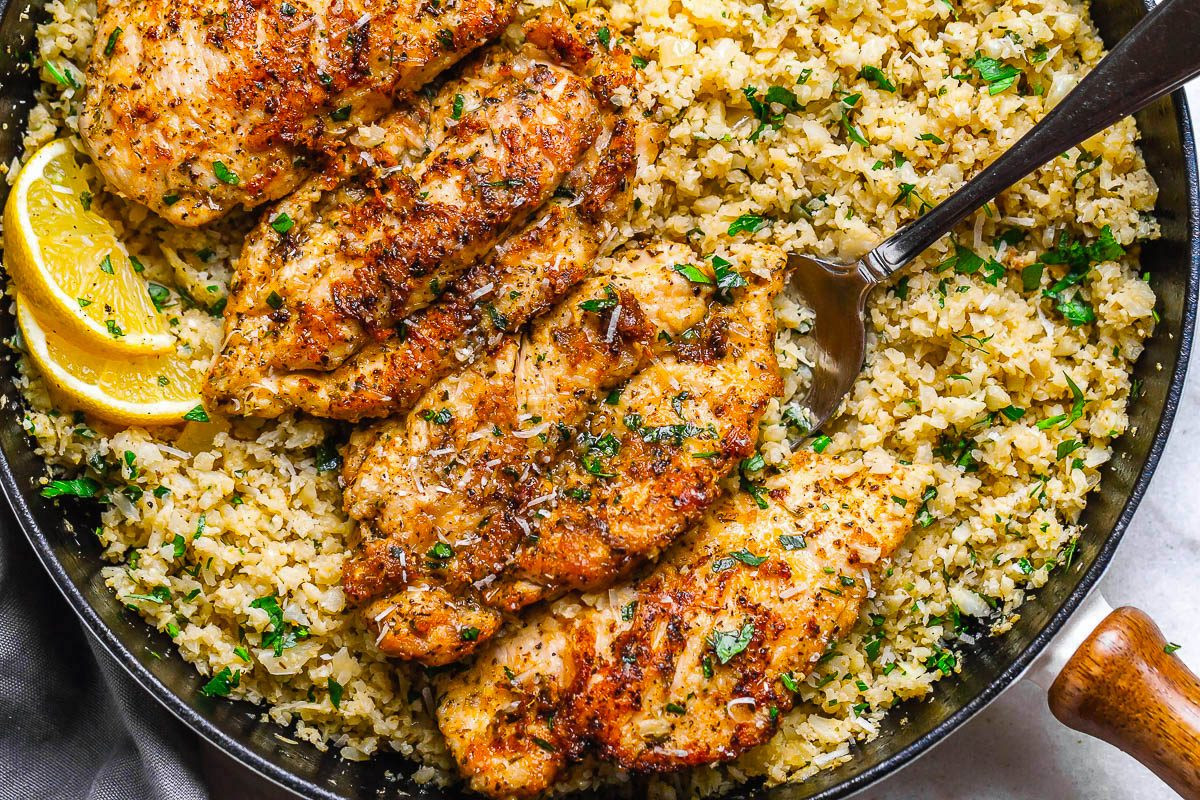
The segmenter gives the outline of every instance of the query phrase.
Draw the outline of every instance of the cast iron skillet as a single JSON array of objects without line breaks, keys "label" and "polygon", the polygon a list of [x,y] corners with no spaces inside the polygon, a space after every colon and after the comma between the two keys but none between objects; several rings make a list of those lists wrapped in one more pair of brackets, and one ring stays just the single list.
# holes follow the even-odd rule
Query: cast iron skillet
[{"label": "cast iron skillet", "polygon": [[[979,711],[1024,671],[1101,576],[1145,491],[1162,450],[1180,397],[1195,321],[1200,270],[1200,204],[1193,137],[1182,91],[1137,114],[1146,162],[1160,189],[1156,213],[1162,227],[1162,239],[1144,245],[1142,261],[1156,291],[1161,322],[1134,371],[1143,391],[1131,410],[1131,431],[1116,442],[1114,459],[1106,466],[1100,491],[1092,496],[1082,520],[1085,525],[1075,562],[1068,570],[1056,570],[1047,584],[1023,606],[1018,624],[1001,637],[982,637],[965,651],[963,673],[937,682],[928,701],[906,704],[886,720],[879,738],[857,747],[852,761],[799,784],[764,790],[748,785],[739,794],[791,800],[841,798],[878,780],[915,758]],[[170,641],[120,605],[103,583],[98,547],[90,534],[97,511],[84,505],[58,505],[40,497],[37,481],[46,471],[20,424],[22,402],[14,383],[16,370],[10,355],[0,360],[0,389],[7,411],[0,420],[0,484],[36,554],[86,626],[136,681],[194,730],[245,765],[304,797],[353,800],[386,796],[447,797],[447,792],[415,786],[407,777],[416,766],[396,755],[354,764],[306,745],[282,741],[274,734],[287,732],[258,720],[262,710],[249,704],[205,699],[196,691],[203,679],[173,651]],[[30,67],[34,28],[44,0],[0,0],[0,164],[16,156],[37,79]],[[1091,13],[1106,42],[1116,42],[1145,14],[1144,0],[1094,0]],[[13,335],[13,319],[6,313],[0,320],[0,337]]]}]

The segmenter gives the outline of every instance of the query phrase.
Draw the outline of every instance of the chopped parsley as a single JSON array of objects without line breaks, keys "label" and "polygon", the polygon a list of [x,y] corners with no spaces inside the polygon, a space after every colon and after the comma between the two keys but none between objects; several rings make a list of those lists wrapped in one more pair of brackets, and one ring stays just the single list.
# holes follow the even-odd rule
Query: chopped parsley
[{"label": "chopped parsley", "polygon": [[726,631],[715,629],[708,638],[708,643],[713,650],[719,662],[724,665],[746,649],[755,633],[755,625],[747,620],[737,631]]},{"label": "chopped parsley", "polygon": [[1094,322],[1096,318],[1095,312],[1091,305],[1077,297],[1057,303],[1056,308],[1071,325],[1077,327]]},{"label": "chopped parsley", "polygon": [[170,291],[164,286],[154,282],[148,282],[147,291],[156,310],[161,313],[170,303]]},{"label": "chopped parsley", "polygon": [[76,90],[82,88],[70,68],[61,69],[52,62],[46,60],[45,65],[47,70],[59,85],[69,87]]},{"label": "chopped parsley", "polygon": [[769,556],[759,556],[744,548],[738,551],[730,553],[729,556],[749,566],[758,566],[768,560]]},{"label": "chopped parsley", "polygon": [[1063,376],[1069,386],[1073,399],[1072,408],[1066,420],[1062,426],[1063,428],[1067,427],[1075,421],[1081,418],[1087,401],[1078,385],[1073,381],[1069,375],[1064,372]]},{"label": "chopped parsley", "polygon": [[331,704],[336,708],[340,709],[340,703],[344,694],[344,687],[332,677],[328,677],[327,682],[327,687]]},{"label": "chopped parsley", "polygon": [[214,675],[207,683],[200,687],[201,694],[209,697],[228,696],[233,688],[235,688],[240,684],[241,672],[232,670],[227,666]]},{"label": "chopped parsley", "polygon": [[454,551],[451,545],[445,542],[438,541],[427,551],[427,556],[432,559],[440,561],[446,561],[454,556]]},{"label": "chopped parsley", "polygon": [[888,92],[896,92],[896,86],[888,79],[883,71],[879,68],[871,65],[866,65],[859,72],[859,76],[874,84],[878,89]]},{"label": "chopped parsley", "polygon": [[171,599],[171,593],[169,588],[165,586],[157,586],[151,590],[148,594],[131,594],[126,596],[126,599],[137,600],[142,600],[162,605],[169,603]]},{"label": "chopped parsley", "polygon": [[105,57],[111,56],[115,50],[115,48],[124,29],[118,26],[110,34],[108,38],[103,52]]},{"label": "chopped parsley", "polygon": [[270,595],[255,599],[250,603],[250,607],[261,609],[268,615],[270,627],[263,635],[261,641],[262,646],[272,648],[275,656],[280,657],[285,649],[295,647],[299,639],[306,638],[309,634],[308,629],[283,620],[283,612],[275,595]]},{"label": "chopped parsley", "polygon": [[235,186],[240,184],[240,179],[238,175],[231,171],[223,161],[217,160],[212,163],[212,166],[215,177],[221,182],[226,184]]},{"label": "chopped parsley", "polygon": [[344,106],[339,107],[330,113],[331,120],[339,122],[343,122],[349,120],[352,112],[352,108],[349,104]]},{"label": "chopped parsley", "polygon": [[688,264],[677,264],[671,268],[693,283],[714,285],[714,280],[703,271],[694,265]]},{"label": "chopped parsley", "polygon": [[423,410],[420,414],[420,418],[427,422],[438,425],[443,425],[447,424],[453,419],[453,415],[449,408],[443,408],[437,411],[430,409]]},{"label": "chopped parsley", "polygon": [[1024,415],[1026,410],[1010,405],[999,410],[1001,414],[1011,421],[1019,421]]},{"label": "chopped parsley", "polygon": [[755,453],[752,457],[743,459],[739,466],[740,470],[744,472],[756,472],[762,470],[765,465],[765,461],[761,453]]},{"label": "chopped parsley", "polygon": [[938,648],[925,662],[926,668],[931,669],[935,668],[945,675],[949,675],[954,669],[957,663],[956,657],[951,651]]},{"label": "chopped parsley", "polygon": [[[581,463],[588,472],[597,477],[608,478],[615,477],[615,473],[607,472],[602,459],[615,457],[620,452],[621,442],[611,433],[607,433],[602,436],[596,436],[582,431],[579,435],[579,443],[584,447],[584,452],[581,456]],[[640,424],[640,418],[634,421]],[[631,421],[627,418],[626,425]]]},{"label": "chopped parsley", "polygon": [[975,70],[981,80],[987,84],[989,95],[998,95],[1012,87],[1020,77],[1022,73],[1017,67],[1005,64],[1001,61],[981,54],[977,51],[976,56],[968,61],[969,65]]},{"label": "chopped parsley", "polygon": [[287,213],[281,212],[270,222],[270,226],[279,234],[285,234],[292,229],[295,223]]},{"label": "chopped parsley", "polygon": [[1035,262],[1021,269],[1022,288],[1027,292],[1032,292],[1037,290],[1040,285],[1044,270],[1044,265],[1040,262]]},{"label": "chopped parsley", "polygon": [[769,218],[755,214],[743,214],[731,223],[727,231],[728,235],[732,236],[744,231],[752,234],[757,232],[768,226],[771,222]]},{"label": "chopped parsley", "polygon": [[463,114],[464,108],[464,97],[460,92],[453,97],[451,117],[454,120],[460,120]]},{"label": "chopped parsley", "polygon": [[341,457],[334,443],[331,440],[327,439],[317,447],[315,455],[315,465],[318,472],[334,472],[340,469],[342,462]]},{"label": "chopped parsley", "polygon": [[767,509],[769,506],[767,499],[767,490],[762,486],[749,481],[744,475],[739,478],[740,489],[750,494],[759,509]]},{"label": "chopped parsley", "polygon": [[84,498],[95,497],[100,490],[101,486],[96,480],[86,477],[70,480],[54,480],[40,491],[42,497],[53,498],[63,496],[72,496]]},{"label": "chopped parsley", "polygon": [[202,405],[198,405],[182,416],[184,421],[209,422],[210,420],[209,416],[206,412]]},{"label": "chopped parsley", "polygon": [[614,308],[620,303],[614,287],[611,283],[604,286],[604,297],[590,299],[579,303],[579,308],[584,311],[591,312],[597,312]]},{"label": "chopped parsley", "polygon": [[915,522],[923,528],[929,527],[936,519],[928,507],[929,502],[937,497],[938,493],[936,487],[931,486],[924,491],[921,497],[922,503],[917,512]]},{"label": "chopped parsley", "polygon": [[[757,89],[752,86],[742,90],[754,116],[759,123],[748,139],[755,143],[767,129],[776,130],[780,128],[787,113],[794,113],[804,109],[804,105],[798,102],[796,95],[789,89],[779,86],[770,86],[760,99]],[[777,113],[772,109],[776,104],[785,110]]]},{"label": "chopped parsley", "polygon": [[899,192],[893,201],[892,206],[898,205],[902,203],[908,207],[912,198],[916,198],[919,202],[918,211],[923,213],[933,206],[916,191],[918,186],[914,183],[901,182]]},{"label": "chopped parsley", "polygon": [[851,114],[862,97],[861,93],[855,93],[842,98],[838,107],[840,112],[839,123],[851,141],[865,147],[871,145],[861,131],[852,121]]}]

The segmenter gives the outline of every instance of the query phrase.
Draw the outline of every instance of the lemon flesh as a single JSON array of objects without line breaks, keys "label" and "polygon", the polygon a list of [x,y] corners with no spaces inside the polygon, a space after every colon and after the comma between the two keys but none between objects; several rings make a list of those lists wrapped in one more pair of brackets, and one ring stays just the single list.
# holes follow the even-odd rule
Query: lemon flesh
[{"label": "lemon flesh", "polygon": [[82,346],[48,330],[23,294],[16,297],[17,319],[28,354],[46,381],[73,406],[107,420],[124,425],[159,425],[180,424],[189,420],[207,421],[201,405],[199,389],[204,375],[204,362],[175,354],[134,357],[113,350]]},{"label": "lemon flesh", "polygon": [[175,345],[166,320],[156,309],[144,282],[108,221],[90,209],[91,191],[70,142],[62,138],[44,146],[22,167],[4,208],[5,261],[19,291],[37,307],[39,316],[51,329],[77,341],[131,355],[170,353]]}]

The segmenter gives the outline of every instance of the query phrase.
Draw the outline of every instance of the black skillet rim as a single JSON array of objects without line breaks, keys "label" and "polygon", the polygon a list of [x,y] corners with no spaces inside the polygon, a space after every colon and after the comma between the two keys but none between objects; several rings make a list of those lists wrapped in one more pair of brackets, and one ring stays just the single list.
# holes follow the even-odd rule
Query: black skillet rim
[{"label": "black skillet rim", "polygon": [[[1184,300],[1177,360],[1167,390],[1162,411],[1146,458],[1121,512],[1089,568],[1042,629],[1019,655],[977,694],[931,730],[864,771],[811,796],[809,800],[832,800],[852,795],[889,776],[919,757],[988,705],[1024,673],[1103,576],[1157,468],[1181,399],[1194,332],[1200,276],[1200,179],[1193,128],[1182,89],[1171,95],[1179,129],[1189,215],[1187,222],[1189,244],[1187,293]],[[220,729],[184,701],[151,673],[91,606],[55,556],[51,544],[34,519],[6,453],[0,450],[0,488],[36,555],[87,630],[138,684],[196,733],[254,772],[302,797],[342,800],[342,795],[330,791],[264,757]],[[1141,0],[1146,9],[1153,8],[1154,0]]]}]

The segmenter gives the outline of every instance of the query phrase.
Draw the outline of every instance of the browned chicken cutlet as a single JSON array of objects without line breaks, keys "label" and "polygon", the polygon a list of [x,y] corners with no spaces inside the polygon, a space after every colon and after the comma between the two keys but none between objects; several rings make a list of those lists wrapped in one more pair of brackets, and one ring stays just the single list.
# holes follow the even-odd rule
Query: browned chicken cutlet
[{"label": "browned chicken cutlet", "polygon": [[878,570],[909,531],[921,489],[922,472],[904,467],[877,474],[870,467],[802,451],[766,483],[766,508],[746,491],[725,498],[637,579],[596,595],[570,595],[526,618],[511,632],[489,643],[466,670],[437,677],[437,718],[451,752],[472,789],[495,798],[532,798],[551,786],[570,763],[593,755],[632,770],[666,771],[730,760],[773,736],[780,714],[793,707],[795,685],[805,678],[829,644],[853,626]]},{"label": "browned chicken cutlet", "polygon": [[363,604],[385,654],[440,665],[465,656],[494,634],[506,613],[571,589],[603,586],[662,549],[719,497],[721,480],[752,452],[761,413],[782,388],[774,351],[775,324],[772,301],[780,290],[784,260],[777,249],[746,246],[736,249],[729,262],[716,257],[724,288],[716,287],[716,275],[685,245],[660,245],[608,260],[550,314],[536,320],[521,340],[510,339],[490,358],[434,387],[408,416],[356,433],[345,459],[346,511],[362,523],[363,543],[345,568],[343,586],[350,601]]},{"label": "browned chicken cutlet", "polygon": [[247,0],[101,1],[96,36],[88,68],[80,134],[110,186],[179,225],[202,226],[238,206],[252,207],[288,194],[351,130],[384,117],[395,105],[483,43],[499,35],[510,22],[516,5],[510,0],[472,0],[443,4],[412,0],[294,0],[264,3]]},{"label": "browned chicken cutlet", "polygon": [[276,209],[294,224],[282,235],[264,220],[240,257],[226,323],[226,341],[210,373],[204,394],[212,407],[225,413],[275,416],[289,409],[349,420],[403,414],[440,378],[473,362],[513,330],[550,306],[584,276],[615,221],[624,215],[644,129],[629,102],[635,75],[627,50],[598,43],[598,11],[571,19],[551,10],[527,25],[528,43],[515,53],[499,46],[486,51],[440,91],[434,103],[429,154],[409,176],[383,158],[328,191],[319,179]]}]

